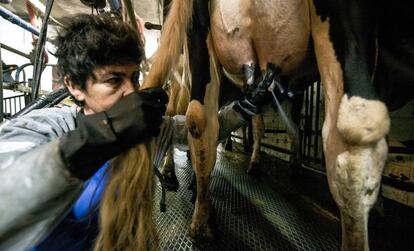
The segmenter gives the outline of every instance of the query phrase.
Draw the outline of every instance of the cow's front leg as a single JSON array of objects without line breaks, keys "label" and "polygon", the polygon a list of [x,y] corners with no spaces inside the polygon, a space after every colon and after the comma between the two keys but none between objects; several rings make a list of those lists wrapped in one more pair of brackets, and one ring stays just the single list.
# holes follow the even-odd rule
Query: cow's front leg
[{"label": "cow's front leg", "polygon": [[[322,133],[324,146],[325,160],[329,186],[334,199],[340,209],[342,229],[342,250],[369,250],[368,239],[368,220],[369,212],[376,200],[380,186],[381,176],[387,154],[387,146],[384,138],[388,132],[390,123],[387,109],[383,103],[377,100],[369,75],[365,44],[361,41],[371,32],[357,33],[358,37],[342,31],[359,25],[368,31],[374,27],[363,27],[363,25],[372,24],[364,21],[369,15],[359,18],[347,19],[352,14],[340,15],[334,12],[321,13],[322,6],[312,6],[312,33],[318,65],[325,94],[325,118]],[[354,10],[353,14],[366,13],[358,9],[369,5],[352,5],[343,11]],[[331,24],[330,20],[341,20]],[[348,0],[346,4],[356,3]],[[335,32],[338,37],[331,36]],[[330,14],[329,18],[322,16]],[[346,55],[341,58],[337,55]],[[357,22],[364,19],[362,23]]]},{"label": "cow's front leg", "polygon": [[[349,128],[352,123],[354,128],[353,133],[360,131],[361,135],[366,135],[361,132],[368,128],[376,131],[384,129],[383,125],[387,126],[389,120],[385,113],[371,112],[369,116],[371,121],[375,121],[377,116],[382,117],[382,122],[375,124],[357,124],[355,121],[347,126],[344,124],[343,103],[338,114],[337,104],[341,99],[336,94],[336,86],[332,85],[326,85],[326,106],[327,111],[322,132],[326,167],[329,186],[333,197],[339,208],[341,214],[342,234],[342,250],[369,250],[368,243],[368,220],[369,212],[376,200],[380,186],[381,176],[387,154],[387,146],[384,138],[385,134],[376,134],[379,136],[368,141],[362,140],[357,140],[345,130],[341,130],[344,126]],[[379,105],[378,109],[384,108],[384,105]],[[365,116],[362,110],[359,116]],[[352,113],[349,109],[347,114]]]},{"label": "cow's front leg", "polygon": [[387,110],[385,106],[381,101],[369,100],[359,97],[348,98],[346,94],[342,99],[338,114],[338,120],[337,124],[339,135],[343,139],[347,146],[347,150],[337,156],[332,174],[331,191],[338,205],[341,209],[342,227],[343,250],[368,250],[368,221],[369,211],[373,206],[377,198],[380,186],[381,178],[388,151],[387,144],[385,138],[389,128],[389,119]]},{"label": "cow's front leg", "polygon": [[[346,94],[341,102],[336,123],[331,123],[336,120],[330,111],[326,117],[323,130],[324,147],[328,180],[331,192],[340,210],[342,229],[342,250],[369,250],[368,243],[368,221],[369,211],[376,201],[380,185],[382,172],[387,154],[387,145],[384,137],[388,130],[389,122],[388,114],[384,105],[377,101],[359,100],[367,105],[362,111],[354,112],[352,106],[357,104],[350,104]],[[361,122],[362,118],[367,118],[366,123]],[[331,92],[330,98],[336,97]],[[333,107],[332,102],[328,101],[330,106]],[[332,89],[328,85],[326,90]]]}]

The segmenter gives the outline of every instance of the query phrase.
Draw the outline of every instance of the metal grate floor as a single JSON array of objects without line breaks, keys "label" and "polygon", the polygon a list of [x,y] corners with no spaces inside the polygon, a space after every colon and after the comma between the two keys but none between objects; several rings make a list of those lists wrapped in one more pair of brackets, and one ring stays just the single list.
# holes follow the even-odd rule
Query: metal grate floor
[{"label": "metal grate floor", "polygon": [[174,158],[176,166],[176,173],[180,183],[180,187],[177,192],[167,192],[167,212],[160,213],[158,204],[161,191],[158,184],[155,199],[155,215],[157,229],[160,241],[160,250],[307,250],[339,250],[339,241],[335,235],[327,230],[314,218],[293,204],[285,197],[272,190],[268,185],[259,180],[247,175],[245,171],[248,160],[244,154],[218,152],[216,167],[211,176],[210,188],[212,203],[215,213],[214,221],[216,233],[216,241],[208,246],[201,246],[192,242],[188,234],[188,230],[194,206],[190,201],[192,192],[187,189],[192,177],[191,162],[186,158],[186,153],[176,150]]}]

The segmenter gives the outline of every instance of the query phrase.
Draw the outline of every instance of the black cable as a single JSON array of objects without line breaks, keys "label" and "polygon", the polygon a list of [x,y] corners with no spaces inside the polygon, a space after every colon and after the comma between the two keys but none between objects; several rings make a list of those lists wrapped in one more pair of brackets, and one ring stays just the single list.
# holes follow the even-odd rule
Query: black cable
[{"label": "black cable", "polygon": [[28,113],[34,110],[39,109],[50,107],[51,107],[57,104],[65,98],[69,96],[69,93],[66,88],[62,88],[52,92],[45,96],[43,96],[35,100],[28,105],[17,113],[12,116],[12,119],[15,118],[19,117]]}]

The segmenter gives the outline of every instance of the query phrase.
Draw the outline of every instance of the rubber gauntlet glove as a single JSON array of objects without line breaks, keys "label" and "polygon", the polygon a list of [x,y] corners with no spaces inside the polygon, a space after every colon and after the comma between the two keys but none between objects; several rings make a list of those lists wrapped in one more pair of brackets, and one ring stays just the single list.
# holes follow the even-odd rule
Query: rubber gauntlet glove
[{"label": "rubber gauntlet glove", "polygon": [[162,122],[162,117],[165,113],[168,97],[162,88],[152,88],[132,93],[124,97],[112,107],[106,111],[88,115],[78,114],[77,118],[77,128],[63,136],[60,141],[59,149],[63,160],[72,174],[81,179],[85,180],[92,176],[103,163],[136,145],[159,134],[159,127]]}]

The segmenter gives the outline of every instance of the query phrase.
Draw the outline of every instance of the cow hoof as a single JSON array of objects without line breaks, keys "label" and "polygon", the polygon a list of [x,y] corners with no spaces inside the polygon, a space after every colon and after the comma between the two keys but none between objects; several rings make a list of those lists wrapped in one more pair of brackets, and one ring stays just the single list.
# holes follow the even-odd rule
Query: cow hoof
[{"label": "cow hoof", "polygon": [[215,238],[212,230],[207,224],[197,225],[191,224],[190,229],[190,238],[191,236],[193,242],[198,243],[208,244],[209,243],[213,243]]},{"label": "cow hoof", "polygon": [[258,172],[260,164],[258,163],[260,162],[250,162],[249,166],[246,172],[248,173],[246,174],[252,175],[256,174]]},{"label": "cow hoof", "polygon": [[164,182],[164,188],[168,191],[177,191],[179,186],[179,182],[175,174],[176,173],[171,172],[167,172],[169,173],[162,174]]}]

